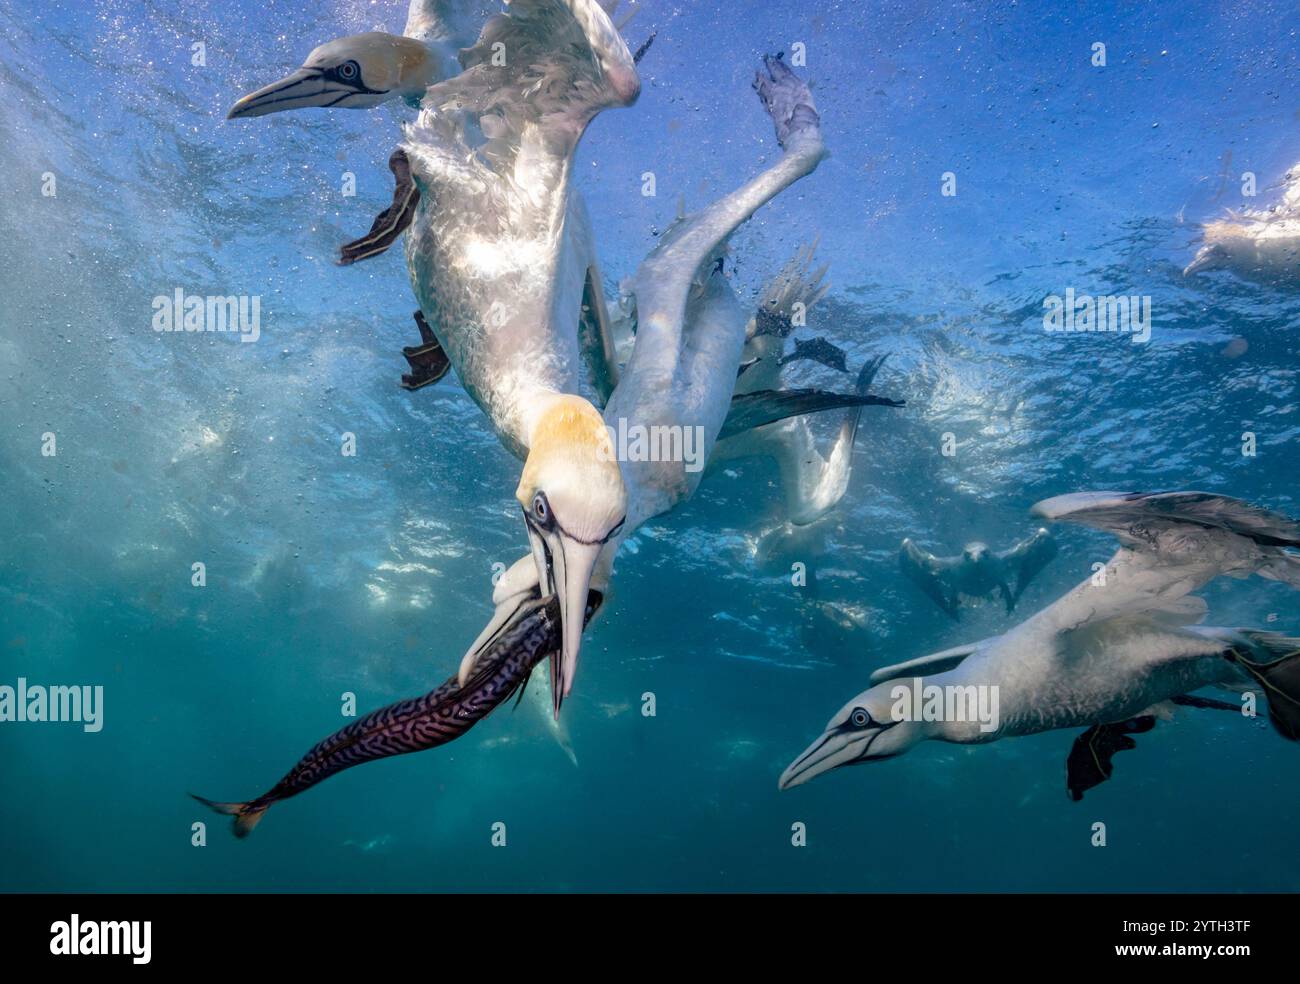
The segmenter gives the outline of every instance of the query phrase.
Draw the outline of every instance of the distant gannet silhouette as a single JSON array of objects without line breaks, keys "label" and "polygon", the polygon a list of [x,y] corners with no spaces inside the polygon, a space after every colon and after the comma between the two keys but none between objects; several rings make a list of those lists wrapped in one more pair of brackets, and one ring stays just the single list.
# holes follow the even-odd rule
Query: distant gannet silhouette
[{"label": "distant gannet silhouette", "polygon": [[[976,744],[1063,728],[1088,727],[1082,752],[1072,750],[1069,786],[1072,797],[1109,776],[1109,755],[1132,744],[1127,735],[1149,729],[1159,708],[1170,702],[1212,707],[1217,703],[1184,696],[1202,687],[1259,688],[1267,698],[1270,720],[1284,738],[1300,741],[1300,639],[1252,629],[1200,626],[1206,603],[1189,594],[1220,574],[1241,578],[1253,573],[1300,588],[1300,558],[1286,550],[1300,546],[1300,523],[1226,496],[1197,492],[1142,494],[1099,492],[1066,495],[1039,502],[1033,512],[1049,520],[1074,522],[1112,532],[1122,544],[1105,568],[1104,582],[1095,575],[1005,634],[877,670],[870,678],[874,685],[845,704],[818,738],[782,774],[779,788],[791,789],[837,767],[896,757],[925,739]],[[906,697],[928,686],[952,701],[940,720],[918,720]],[[997,699],[997,723],[973,719],[972,703],[982,694]]]},{"label": "distant gannet silhouette", "polygon": [[965,599],[990,597],[995,591],[1001,593],[1008,615],[1013,611],[1016,603],[1031,580],[1057,555],[1057,544],[1046,529],[1041,529],[1006,551],[996,552],[979,541],[966,544],[961,554],[953,557],[938,557],[921,549],[908,537],[902,541],[899,557],[901,570],[916,584],[954,621],[960,620],[960,607]]}]

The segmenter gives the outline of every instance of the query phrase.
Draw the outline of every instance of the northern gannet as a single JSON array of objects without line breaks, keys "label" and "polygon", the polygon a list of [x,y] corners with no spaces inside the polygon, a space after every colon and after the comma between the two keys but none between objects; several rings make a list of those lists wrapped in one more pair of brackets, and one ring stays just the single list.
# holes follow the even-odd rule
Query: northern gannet
[{"label": "northern gannet", "polygon": [[417,301],[467,392],[484,411],[502,442],[525,462],[515,496],[523,507],[538,567],[554,577],[565,627],[563,663],[576,663],[588,583],[600,549],[614,538],[626,518],[626,491],[600,412],[583,393],[583,363],[591,368],[589,392],[601,403],[618,381],[591,227],[582,202],[570,189],[574,151],[587,126],[601,110],[634,103],[641,88],[632,55],[601,5],[592,0],[514,0],[509,11],[488,21],[475,45],[461,53],[462,73],[428,89],[418,122],[406,130],[405,148],[423,194],[405,241],[408,266]]},{"label": "northern gannet", "polygon": [[[1259,687],[1267,697],[1270,719],[1284,738],[1300,740],[1300,639],[1258,630],[1201,626],[1206,604],[1190,594],[1218,575],[1245,577],[1252,573],[1300,588],[1300,558],[1285,549],[1300,547],[1300,525],[1287,517],[1224,496],[1195,492],[1144,494],[1101,492],[1064,495],[1037,503],[1033,512],[1049,520],[1074,522],[1112,532],[1122,544],[1104,569],[1005,634],[877,670],[871,676],[872,687],[843,705],[820,736],[783,772],[780,789],[794,787],[837,767],[899,756],[923,739],[975,744],[1062,728],[1122,724],[1151,714],[1152,708],[1206,686]],[[939,695],[942,720],[924,720],[911,696]],[[972,715],[972,702],[985,699],[996,709],[995,722]]]},{"label": "northern gannet", "polygon": [[1183,272],[1187,276],[1204,270],[1227,269],[1244,278],[1279,282],[1300,282],[1300,163],[1286,172],[1282,183],[1284,188],[1282,201],[1271,208],[1230,211],[1226,218],[1206,223],[1203,228],[1204,244]]},{"label": "northern gannet", "polygon": [[[801,415],[746,431],[719,441],[709,466],[747,457],[769,457],[777,464],[785,502],[784,520],[794,526],[807,526],[822,517],[840,501],[847,490],[852,468],[853,451],[863,406],[849,407],[827,455],[822,456],[806,417]],[[821,337],[797,344],[794,355],[784,356],[785,341],[793,329],[792,314],[797,309],[805,314],[826,294],[825,266],[810,271],[815,243],[802,247],[764,289],[755,313],[748,324],[736,394],[781,390],[781,368],[797,359],[808,358],[845,372],[844,352]],[[865,395],[885,357],[865,363],[858,375],[856,391]]]},{"label": "northern gannet", "polygon": [[[764,203],[816,168],[826,153],[810,91],[778,57],[766,57],[754,85],[773,122],[783,155],[766,171],[704,210],[674,222],[636,272],[627,301],[637,314],[634,348],[599,421],[573,413],[568,429],[582,429],[587,446],[583,456],[570,454],[553,473],[526,466],[517,494],[524,511],[533,550],[533,569],[519,561],[498,583],[496,615],[461,663],[461,680],[473,674],[480,648],[533,592],[555,593],[561,602],[565,641],[560,667],[553,667],[552,688],[557,707],[571,689],[583,622],[564,615],[574,597],[585,600],[590,587],[604,594],[619,545],[648,519],[669,511],[694,494],[702,474],[679,459],[616,461],[609,432],[624,433],[633,428],[700,435],[706,461],[734,418],[742,430],[784,419],[806,392],[742,394],[733,402],[749,318],[716,263],[730,235]],[[572,516],[604,516],[603,526],[585,525],[575,537]],[[557,505],[548,483],[569,477],[565,498]],[[854,403],[894,403],[866,396],[854,398]],[[580,567],[569,557],[579,547]]]},{"label": "northern gannet", "polygon": [[[459,51],[460,74],[434,57],[439,47],[410,38],[356,36],[319,47],[299,72],[240,101],[230,115],[245,116],[308,105],[369,105],[398,92],[422,99],[419,120],[407,128],[400,162],[408,162],[419,194],[406,240],[407,265],[424,324],[467,392],[486,414],[502,442],[525,463],[517,495],[528,513],[545,516],[552,533],[550,563],[566,586],[561,598],[567,623],[578,623],[566,636],[566,663],[576,660],[586,583],[597,554],[623,521],[626,495],[599,410],[581,394],[585,383],[602,404],[618,379],[590,221],[583,202],[569,187],[575,149],[588,124],[603,109],[634,103],[641,89],[633,57],[607,15],[618,0],[512,0],[509,11],[489,18],[474,44]],[[374,58],[383,77],[368,74],[362,56]],[[397,168],[399,211],[404,175]],[[426,379],[416,363],[415,385]],[[425,336],[420,351],[434,347]]]},{"label": "northern gannet", "polygon": [[960,619],[960,606],[964,600],[990,597],[996,591],[1001,593],[1008,615],[1029,583],[1057,554],[1057,546],[1047,529],[1040,529],[1008,550],[997,552],[977,541],[966,544],[959,556],[938,557],[921,549],[909,538],[903,539],[899,554],[900,569],[917,585],[955,622]]}]

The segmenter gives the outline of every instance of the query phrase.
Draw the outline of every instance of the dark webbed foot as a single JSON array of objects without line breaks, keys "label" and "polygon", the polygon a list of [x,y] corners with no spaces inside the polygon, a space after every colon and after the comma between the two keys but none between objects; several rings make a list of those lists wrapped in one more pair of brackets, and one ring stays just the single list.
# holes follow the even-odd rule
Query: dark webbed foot
[{"label": "dark webbed foot", "polygon": [[404,347],[403,352],[413,372],[403,374],[401,384],[405,389],[414,390],[437,382],[446,375],[450,367],[449,359],[434,335],[422,313],[418,311],[413,314],[422,339],[422,345]]},{"label": "dark webbed foot", "polygon": [[809,88],[784,62],[783,54],[763,56],[764,69],[756,73],[754,87],[775,125],[777,138],[783,149],[787,149],[790,139],[808,136],[820,141],[820,121]]},{"label": "dark webbed foot", "polygon": [[1071,799],[1077,802],[1082,800],[1084,792],[1110,779],[1113,773],[1112,758],[1118,751],[1133,750],[1137,743],[1128,735],[1144,733],[1155,727],[1156,719],[1150,715],[1136,717],[1122,722],[1094,725],[1075,739],[1067,760],[1067,788]]},{"label": "dark webbed foot", "polygon": [[389,166],[394,176],[396,185],[392,204],[376,218],[368,234],[341,247],[339,265],[348,265],[384,252],[394,243],[411,223],[420,195],[411,175],[409,160],[405,152],[399,147],[390,157]]}]

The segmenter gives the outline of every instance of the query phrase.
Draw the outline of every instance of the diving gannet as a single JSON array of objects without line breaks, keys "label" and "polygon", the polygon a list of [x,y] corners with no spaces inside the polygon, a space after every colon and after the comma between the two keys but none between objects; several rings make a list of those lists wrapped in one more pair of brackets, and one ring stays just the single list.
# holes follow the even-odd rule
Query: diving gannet
[{"label": "diving gannet", "polygon": [[[1002,595],[1007,614],[1011,613],[1027,585],[1057,554],[1056,543],[1047,530],[1040,528],[1031,536],[1005,551],[994,552],[986,544],[977,541],[966,544],[959,556],[938,557],[921,549],[909,538],[903,539],[899,554],[900,569],[915,583],[955,622],[960,619],[960,607],[964,600],[988,597],[996,590]],[[1014,582],[1014,591],[1008,582]]]},{"label": "diving gannet", "polygon": [[1204,270],[1227,269],[1242,277],[1275,282],[1300,282],[1300,164],[1296,164],[1283,177],[1283,201],[1269,209],[1248,209],[1229,211],[1226,218],[1206,223],[1203,228],[1204,244],[1183,272],[1187,276]]},{"label": "diving gannet", "polygon": [[[415,39],[354,37],[319,47],[299,72],[240,101],[230,115],[245,116],[308,105],[371,105],[398,90],[422,97],[418,122],[406,128],[401,157],[394,160],[398,189],[392,212],[413,215],[406,237],[407,266],[421,314],[422,345],[412,355],[422,359],[436,347],[508,449],[523,459],[529,506],[551,499],[559,511],[556,563],[574,585],[586,582],[597,551],[623,521],[623,485],[599,411],[582,393],[584,384],[602,404],[618,379],[591,227],[583,201],[569,188],[574,152],[587,126],[602,109],[632,104],[641,90],[632,54],[608,17],[616,0],[512,0],[508,12],[489,18],[474,44],[459,52],[460,74],[416,48],[433,50]],[[359,55],[377,53],[381,71],[400,65],[399,79],[367,75]],[[562,598],[569,622],[579,622],[585,590],[574,589]],[[419,194],[413,212],[404,206],[404,163]],[[413,360],[412,385],[423,383],[430,374]],[[585,501],[587,490],[600,492],[599,503]],[[400,222],[389,221],[390,242]],[[345,83],[351,93],[335,93]]]},{"label": "diving gannet", "polygon": [[[747,457],[768,457],[776,461],[785,502],[785,520],[796,526],[807,526],[823,516],[843,498],[851,476],[854,445],[864,407],[849,407],[826,457],[820,452],[806,417],[801,415],[750,430],[719,441],[709,466]],[[780,390],[782,368],[797,358],[808,358],[845,372],[844,352],[821,337],[797,344],[794,355],[784,356],[785,341],[793,329],[791,313],[798,308],[806,314],[824,295],[829,287],[823,282],[827,266],[809,272],[815,243],[801,248],[765,288],[754,316],[748,324],[736,394]],[[857,379],[856,392],[866,394],[885,356],[865,363]]]},{"label": "diving gannet", "polygon": [[[1287,517],[1224,496],[1195,492],[1144,494],[1099,492],[1064,495],[1037,503],[1033,512],[1049,520],[1073,522],[1112,532],[1122,543],[1101,576],[1094,576],[1004,634],[874,671],[870,688],[848,702],[829,722],[824,733],[785,770],[778,785],[785,790],[840,766],[898,756],[923,739],[976,744],[1063,728],[1112,725],[1151,715],[1152,708],[1206,686],[1259,687],[1266,695],[1271,722],[1286,739],[1300,740],[1300,639],[1258,630],[1201,626],[1206,604],[1190,594],[1218,575],[1245,577],[1252,573],[1300,588],[1300,558],[1284,549],[1300,547],[1300,525]],[[941,714],[923,713],[907,695],[939,695]],[[982,695],[996,711],[980,720],[973,705]]]},{"label": "diving gannet", "polygon": [[[502,442],[525,462],[516,495],[528,515],[545,524],[550,536],[548,563],[564,586],[558,592],[565,628],[564,661],[576,660],[588,583],[600,548],[612,539],[625,519],[626,492],[599,410],[583,395],[583,362],[594,369],[588,382],[601,403],[618,380],[590,225],[582,201],[569,190],[574,153],[585,128],[601,110],[634,103],[641,88],[632,55],[603,8],[593,0],[514,0],[509,11],[489,20],[475,45],[461,53],[463,72],[428,89],[418,122],[406,130],[405,148],[422,192],[406,241],[408,267],[417,301],[467,392],[484,411]],[[539,568],[543,547],[531,533]]]},{"label": "diving gannet", "polygon": [[[531,453],[517,492],[527,523],[536,572],[531,574],[518,563],[500,582],[498,596],[535,578],[541,592],[554,592],[561,602],[564,642],[560,664],[551,669],[556,709],[572,687],[583,622],[567,614],[575,599],[583,603],[591,587],[604,593],[618,546],[647,520],[671,510],[693,494],[703,474],[682,460],[617,460],[609,434],[634,428],[697,435],[706,461],[738,405],[741,430],[788,417],[791,408],[769,393],[733,396],[749,319],[715,262],[731,234],[762,205],[816,168],[826,153],[810,91],[779,58],[767,57],[754,85],[774,124],[783,155],[767,170],[721,200],[669,227],[633,277],[630,303],[635,306],[637,327],[633,350],[599,420],[573,414],[564,424],[568,448],[564,458],[552,453],[534,468]],[[478,654],[477,643],[462,661],[461,680],[472,674]],[[482,637],[489,638],[503,616],[501,607]],[[547,442],[558,443],[559,437],[543,431]],[[893,402],[863,397],[863,402]]]}]

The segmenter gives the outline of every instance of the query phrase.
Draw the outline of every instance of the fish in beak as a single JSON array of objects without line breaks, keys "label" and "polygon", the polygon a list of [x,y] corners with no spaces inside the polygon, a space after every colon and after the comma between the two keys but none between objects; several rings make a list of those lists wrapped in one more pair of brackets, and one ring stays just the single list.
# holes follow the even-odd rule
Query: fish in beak
[{"label": "fish in beak", "polygon": [[530,431],[529,450],[516,495],[523,513],[540,592],[557,596],[562,621],[561,652],[551,660],[551,674],[556,714],[573,685],[582,638],[586,600],[594,578],[597,588],[603,590],[627,515],[628,497],[609,433],[599,412],[585,398],[560,394],[545,404]]},{"label": "fish in beak", "polygon": [[[542,594],[554,594],[559,604],[561,621],[561,648],[557,658],[553,656],[551,662],[551,681],[557,717],[564,697],[571,691],[577,667],[589,590],[605,544],[617,533],[617,527],[599,541],[590,542],[579,539],[568,532],[556,522],[548,528],[540,524],[535,510],[525,510],[525,520]],[[547,513],[544,493],[540,493],[543,516]]]}]

